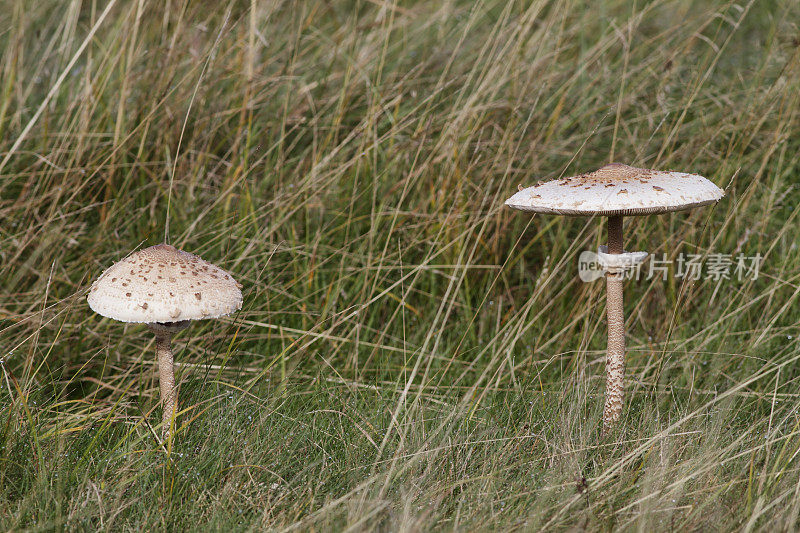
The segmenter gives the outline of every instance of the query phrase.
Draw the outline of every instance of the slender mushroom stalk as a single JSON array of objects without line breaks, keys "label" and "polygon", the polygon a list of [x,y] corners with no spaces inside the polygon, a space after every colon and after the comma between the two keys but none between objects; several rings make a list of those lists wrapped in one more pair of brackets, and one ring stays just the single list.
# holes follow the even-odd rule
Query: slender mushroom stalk
[{"label": "slender mushroom stalk", "polygon": [[[625,333],[623,295],[623,272],[610,271],[606,273],[607,297],[607,314],[608,334],[606,364],[606,395],[603,416],[603,434],[607,433],[620,418],[623,403],[624,377]],[[620,215],[608,217],[608,253],[616,255],[623,253],[623,217]]]},{"label": "slender mushroom stalk", "polygon": [[175,424],[178,407],[177,402],[178,396],[174,378],[174,362],[171,347],[171,341],[174,334],[188,327],[189,320],[173,323],[154,323],[148,324],[149,329],[156,335],[156,352],[158,364],[160,391],[163,412],[162,417],[162,439],[167,441]]},{"label": "slender mushroom stalk", "polygon": [[506,206],[524,211],[539,213],[575,216],[608,216],[608,250],[598,254],[598,259],[606,273],[608,337],[606,369],[607,381],[602,433],[606,434],[620,418],[622,409],[625,347],[623,296],[623,279],[625,270],[643,261],[647,254],[643,252],[626,253],[623,249],[623,216],[656,214],[689,209],[719,201],[725,192],[700,175],[637,168],[617,163],[611,163],[593,172],[547,181],[521,190],[506,201]]},{"label": "slender mushroom stalk", "polygon": [[162,438],[167,439],[175,427],[175,415],[178,411],[171,344],[173,335],[188,327],[191,320],[216,318],[232,313],[241,308],[242,302],[241,284],[237,283],[229,273],[197,256],[165,244],[161,244],[135,252],[107,269],[92,285],[87,298],[90,307],[99,314],[120,321],[132,323],[145,323],[155,335],[159,372],[160,390],[163,409]]}]

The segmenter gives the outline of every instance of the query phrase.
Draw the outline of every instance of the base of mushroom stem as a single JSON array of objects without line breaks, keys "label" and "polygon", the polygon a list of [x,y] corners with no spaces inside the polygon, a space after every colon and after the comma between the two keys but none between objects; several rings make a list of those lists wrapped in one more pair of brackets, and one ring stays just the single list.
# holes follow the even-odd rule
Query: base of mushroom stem
[{"label": "base of mushroom stem", "polygon": [[190,324],[189,319],[184,321],[172,322],[164,322],[148,323],[147,326],[153,333],[160,334],[175,334],[187,328]]}]

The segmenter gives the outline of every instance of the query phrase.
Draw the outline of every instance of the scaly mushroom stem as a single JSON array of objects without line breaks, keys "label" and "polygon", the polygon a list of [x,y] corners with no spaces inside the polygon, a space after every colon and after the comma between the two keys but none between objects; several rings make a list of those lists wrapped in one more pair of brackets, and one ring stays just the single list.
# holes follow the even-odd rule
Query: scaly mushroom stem
[{"label": "scaly mushroom stem", "polygon": [[161,396],[161,400],[163,411],[162,438],[166,439],[168,437],[172,423],[172,419],[176,410],[177,396],[174,385],[174,369],[173,356],[171,350],[172,333],[156,333],[156,348],[159,370],[159,377]]},{"label": "scaly mushroom stem", "polygon": [[189,326],[189,321],[171,323],[160,323],[148,324],[149,329],[156,335],[156,349],[159,371],[160,392],[163,412],[162,427],[162,439],[168,440],[177,409],[177,392],[174,381],[174,368],[173,355],[171,349],[171,341],[174,334]]},{"label": "scaly mushroom stem", "polygon": [[[607,292],[607,312],[608,334],[606,368],[606,395],[603,416],[603,434],[607,434],[619,419],[621,414],[623,402],[625,341],[624,309],[623,304],[623,274],[619,272],[606,272]],[[607,246],[609,254],[623,254],[623,217],[620,215],[608,217],[608,242]]]}]

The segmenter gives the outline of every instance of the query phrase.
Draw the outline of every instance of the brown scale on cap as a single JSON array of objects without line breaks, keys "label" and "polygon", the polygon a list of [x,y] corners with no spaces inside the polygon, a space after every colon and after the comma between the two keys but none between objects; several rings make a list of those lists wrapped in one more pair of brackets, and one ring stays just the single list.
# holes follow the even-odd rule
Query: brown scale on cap
[{"label": "brown scale on cap", "polygon": [[645,169],[634,167],[619,163],[610,163],[593,172],[581,174],[576,176],[563,178],[565,184],[575,186],[583,186],[587,188],[595,186],[612,186],[620,182],[627,183],[635,179],[639,180],[642,183],[646,183],[648,178],[652,177],[653,170]]}]

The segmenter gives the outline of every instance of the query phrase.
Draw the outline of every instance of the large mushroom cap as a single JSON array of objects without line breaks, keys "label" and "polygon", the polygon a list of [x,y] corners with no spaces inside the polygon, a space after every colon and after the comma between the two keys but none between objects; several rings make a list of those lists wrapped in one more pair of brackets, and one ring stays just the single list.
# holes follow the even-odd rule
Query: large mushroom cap
[{"label": "large mushroom cap", "polygon": [[505,202],[508,207],[525,211],[566,215],[640,215],[669,212],[693,208],[715,202],[722,198],[724,192],[713,183],[699,175],[678,172],[643,169],[617,163],[611,163],[591,173],[551,180],[519,191]]},{"label": "large mushroom cap", "polygon": [[242,304],[241,286],[227,272],[197,256],[165,244],[161,244],[138,251],[111,266],[93,283],[87,298],[90,307],[98,314],[125,322],[147,323],[168,322],[220,317],[240,309]]}]

